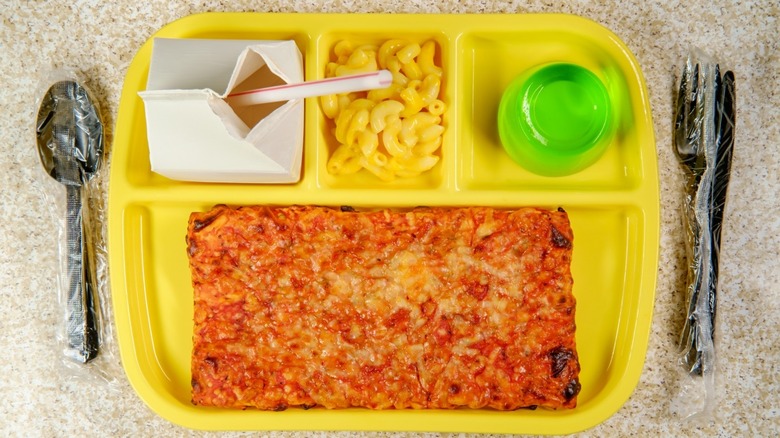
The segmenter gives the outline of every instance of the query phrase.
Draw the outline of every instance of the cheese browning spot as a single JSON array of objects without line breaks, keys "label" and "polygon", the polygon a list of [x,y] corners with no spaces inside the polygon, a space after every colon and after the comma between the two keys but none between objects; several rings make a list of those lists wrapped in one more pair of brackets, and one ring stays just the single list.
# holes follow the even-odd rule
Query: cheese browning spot
[{"label": "cheese browning spot", "polygon": [[551,360],[551,375],[556,378],[560,376],[566,368],[570,360],[574,359],[574,353],[570,350],[566,348],[562,347],[557,347],[549,352],[549,356]]},{"label": "cheese browning spot", "polygon": [[579,380],[575,378],[569,382],[564,391],[564,398],[568,401],[572,399],[580,393],[581,387]]},{"label": "cheese browning spot", "polygon": [[212,223],[221,215],[221,211],[217,211],[216,213],[210,215],[206,215],[203,219],[197,219],[193,221],[193,228],[195,231],[199,231],[208,226]]},{"label": "cheese browning spot", "polygon": [[204,360],[204,362],[211,366],[213,368],[214,372],[218,372],[218,364],[217,359],[207,356]]},{"label": "cheese browning spot", "polygon": [[558,229],[553,226],[551,229],[552,238],[552,242],[555,247],[569,249],[571,248],[571,241],[564,236]]}]

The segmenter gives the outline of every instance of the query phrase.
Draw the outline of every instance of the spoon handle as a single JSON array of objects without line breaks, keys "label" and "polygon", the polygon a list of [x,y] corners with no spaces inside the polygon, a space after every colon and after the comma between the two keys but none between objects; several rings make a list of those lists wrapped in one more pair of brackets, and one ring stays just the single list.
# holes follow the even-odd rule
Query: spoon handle
[{"label": "spoon handle", "polygon": [[67,244],[67,276],[68,280],[67,299],[67,315],[66,331],[68,347],[65,355],[81,363],[85,363],[96,357],[99,343],[96,317],[95,313],[96,303],[90,266],[89,247],[86,243],[85,238],[82,205],[81,187],[73,185],[67,185],[67,214],[66,218]]}]

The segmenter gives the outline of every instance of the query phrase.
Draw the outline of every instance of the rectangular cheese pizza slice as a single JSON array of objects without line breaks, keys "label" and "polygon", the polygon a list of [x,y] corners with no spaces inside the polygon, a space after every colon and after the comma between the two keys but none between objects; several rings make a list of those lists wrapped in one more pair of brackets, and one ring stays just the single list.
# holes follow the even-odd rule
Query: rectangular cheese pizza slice
[{"label": "rectangular cheese pizza slice", "polygon": [[215,207],[208,212],[191,214],[186,239],[194,293],[194,326],[192,362],[192,400],[195,405],[280,410],[290,407],[364,408],[489,408],[509,410],[527,407],[574,408],[580,388],[578,357],[575,342],[575,306],[570,269],[573,235],[566,212],[527,208],[512,211],[487,208],[421,208],[408,211],[362,211],[309,206],[275,207]]}]

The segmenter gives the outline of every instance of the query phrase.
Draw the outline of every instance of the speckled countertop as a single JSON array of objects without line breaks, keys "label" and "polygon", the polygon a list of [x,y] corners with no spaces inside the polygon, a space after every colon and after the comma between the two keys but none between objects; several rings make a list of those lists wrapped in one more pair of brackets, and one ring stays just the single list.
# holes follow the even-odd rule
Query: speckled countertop
[{"label": "speckled countertop", "polygon": [[[61,364],[54,339],[59,320],[53,272],[56,262],[51,219],[34,145],[33,126],[39,81],[52,67],[78,66],[101,103],[109,137],[115,122],[122,83],[129,63],[141,44],[162,25],[193,13],[211,11],[308,12],[419,12],[488,13],[565,12],[591,18],[615,32],[635,54],[646,77],[655,125],[661,184],[662,221],[655,310],[644,370],[634,394],[617,413],[582,436],[640,435],[775,436],[780,435],[779,371],[780,353],[780,192],[780,8],[776,1],[625,1],[617,3],[600,0],[464,1],[377,0],[372,2],[338,1],[216,1],[180,2],[119,0],[107,3],[93,0],[36,2],[12,0],[0,10],[0,138],[1,158],[0,283],[0,436],[171,436],[202,435],[169,423],[148,409],[133,391],[122,372],[117,353],[108,354],[101,365],[104,372],[76,373]],[[733,169],[723,236],[718,329],[718,405],[710,422],[694,423],[672,418],[669,413],[669,401],[677,389],[676,340],[682,323],[683,235],[680,225],[681,173],[671,149],[671,98],[674,87],[672,73],[692,45],[708,50],[737,72],[738,117]],[[92,202],[99,210],[105,206],[108,177],[104,171]],[[315,433],[276,433],[272,436],[311,436]],[[362,434],[341,432],[333,435],[354,436]],[[368,433],[370,437],[395,434]]]}]

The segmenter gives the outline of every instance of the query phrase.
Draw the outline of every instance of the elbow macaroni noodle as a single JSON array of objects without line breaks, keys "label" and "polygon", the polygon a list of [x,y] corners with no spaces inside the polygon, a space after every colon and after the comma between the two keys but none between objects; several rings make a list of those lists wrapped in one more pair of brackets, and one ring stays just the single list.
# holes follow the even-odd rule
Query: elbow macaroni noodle
[{"label": "elbow macaroni noodle", "polygon": [[334,77],[387,69],[393,74],[393,84],[388,88],[356,93],[322,96],[320,102],[324,116],[336,123],[333,133],[339,145],[328,160],[327,169],[332,174],[350,174],[365,169],[385,181],[416,176],[434,167],[440,158],[435,154],[442,144],[442,137],[445,130],[441,120],[447,106],[439,97],[441,89],[442,68],[435,64],[436,44],[432,41],[419,44],[392,38],[379,46],[363,45],[356,47],[351,41],[341,40],[332,49],[337,61],[326,64],[325,77]]}]

